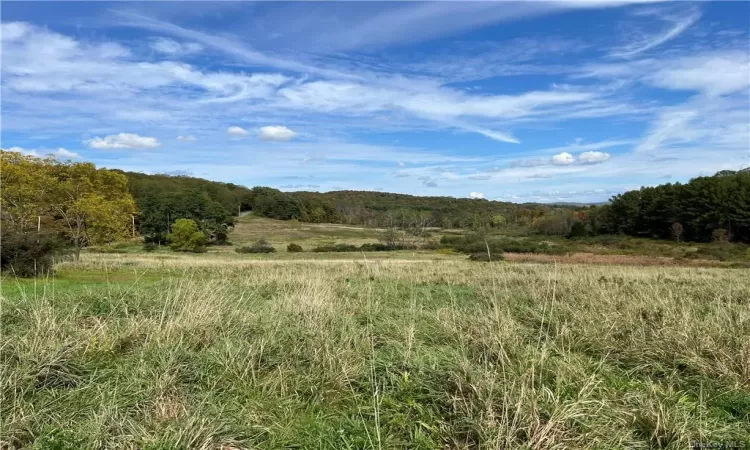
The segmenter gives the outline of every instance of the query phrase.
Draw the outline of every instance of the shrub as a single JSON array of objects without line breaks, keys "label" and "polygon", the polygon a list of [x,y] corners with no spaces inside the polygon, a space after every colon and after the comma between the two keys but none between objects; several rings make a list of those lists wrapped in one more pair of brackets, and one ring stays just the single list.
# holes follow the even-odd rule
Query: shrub
[{"label": "shrub", "polygon": [[336,244],[332,245],[327,245],[315,247],[312,251],[315,252],[352,252],[359,251],[358,247],[354,245],[348,244]]},{"label": "shrub", "polygon": [[20,277],[30,277],[47,274],[53,270],[54,258],[66,252],[69,248],[64,240],[54,234],[33,232],[8,232],[4,229],[0,241],[2,249],[0,253],[0,268],[4,271],[8,271]]},{"label": "shrub", "polygon": [[367,243],[363,244],[359,247],[359,251],[383,251],[406,250],[412,250],[418,248],[413,245],[401,244],[389,245],[378,243]]},{"label": "shrub", "polygon": [[172,232],[167,235],[167,239],[170,243],[170,248],[176,251],[200,253],[206,251],[205,247],[207,243],[207,237],[205,233],[199,230],[197,223],[191,219],[178,219],[172,226]]},{"label": "shrub", "polygon": [[295,243],[289,243],[287,247],[287,252],[293,253],[302,252],[304,251],[302,247],[299,245]]},{"label": "shrub", "polygon": [[266,240],[266,239],[262,238],[257,241],[251,246],[245,246],[236,248],[235,251],[238,253],[272,253],[276,251],[274,247]]},{"label": "shrub", "polygon": [[464,236],[450,235],[451,236],[446,235],[442,236],[440,240],[440,244],[449,245],[453,245],[458,244],[464,241]]},{"label": "shrub", "polygon": [[393,246],[380,243],[366,243],[359,246],[341,243],[341,244],[328,245],[318,246],[311,251],[316,252],[356,252],[360,251],[367,252],[393,251],[398,250],[412,250],[418,248],[414,245],[398,244]]},{"label": "shrub", "polygon": [[143,250],[150,253],[151,252],[155,251],[158,247],[155,243],[151,242],[144,242],[143,246],[142,247]]}]

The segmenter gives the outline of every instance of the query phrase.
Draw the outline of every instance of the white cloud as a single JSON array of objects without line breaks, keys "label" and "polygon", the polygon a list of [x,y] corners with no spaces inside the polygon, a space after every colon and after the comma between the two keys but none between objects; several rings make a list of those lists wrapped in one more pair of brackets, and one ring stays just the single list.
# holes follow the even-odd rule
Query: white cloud
[{"label": "white cloud", "polygon": [[[30,94],[58,93],[75,94],[96,98],[106,96],[118,99],[116,108],[112,108],[112,114],[134,115],[135,119],[158,120],[153,114],[159,113],[142,108],[133,111],[123,110],[123,106],[131,106],[123,100],[134,100],[133,105],[148,103],[151,97],[157,105],[173,104],[175,99],[188,99],[192,102],[223,102],[265,97],[274,92],[275,87],[285,83],[289,78],[280,74],[251,74],[220,72],[203,72],[188,64],[173,61],[147,62],[135,60],[128,49],[114,42],[94,43],[76,40],[64,35],[28,24],[3,23],[3,64],[2,69],[4,86],[16,92]],[[8,40],[4,38],[8,29],[12,36],[23,36],[23,39]],[[148,98],[138,94],[150,91],[152,95]],[[196,87],[205,97],[196,98]]]},{"label": "white cloud", "polygon": [[39,157],[43,157],[45,155],[49,155],[59,159],[78,159],[82,157],[78,154],[61,147],[54,151],[48,151],[36,149],[35,150],[22,148],[22,147],[15,146],[7,149],[7,151],[15,152],[20,153],[27,156]]},{"label": "white cloud", "polygon": [[[570,151],[580,150],[597,149],[627,145],[638,142],[634,140],[609,140],[605,141],[583,144],[578,141],[563,147],[549,148],[540,152],[549,153],[553,151],[560,152],[549,158],[539,158],[535,159],[511,161],[510,166],[513,167],[528,167],[526,168],[545,166],[569,166],[574,164],[581,165],[590,165],[602,163],[612,158],[609,153],[593,150],[586,151],[579,153],[577,159]],[[531,177],[539,178],[535,175]],[[559,151],[561,150],[570,150],[568,151]]]},{"label": "white cloud", "polygon": [[31,27],[27,24],[23,22],[4,22],[0,27],[1,32],[0,37],[3,42],[8,42],[17,41],[24,37],[31,31]]},{"label": "white cloud", "polygon": [[84,141],[85,144],[94,149],[123,149],[127,148],[134,149],[141,149],[156,148],[161,145],[158,139],[154,137],[141,136],[131,133],[120,133],[116,135],[109,135],[103,138],[97,137]]},{"label": "white cloud", "polygon": [[78,153],[70,151],[64,148],[58,148],[57,150],[52,153],[55,157],[62,159],[80,159],[81,157]]},{"label": "white cloud", "polygon": [[260,128],[260,139],[268,141],[286,141],[290,140],[296,136],[296,133],[290,129],[284,126],[265,126]]},{"label": "white cloud", "polygon": [[34,150],[28,150],[21,147],[16,146],[6,149],[9,151],[24,154],[22,155],[37,157],[42,157],[39,153]]},{"label": "white cloud", "polygon": [[747,89],[750,85],[750,54],[746,51],[732,51],[728,52],[714,52],[667,61],[645,76],[644,80],[648,83],[658,87],[675,90],[689,90],[701,92],[711,96],[720,96]]},{"label": "white cloud", "polygon": [[555,155],[551,158],[551,162],[556,165],[569,165],[574,163],[575,159],[573,155],[567,152],[562,152]]},{"label": "white cloud", "polygon": [[710,96],[719,96],[739,92],[750,87],[750,54],[744,49],[733,49],[731,50],[713,50],[667,58],[637,60],[626,63],[584,65],[578,76],[618,80],[632,80],[663,89],[695,91]]},{"label": "white cloud", "polygon": [[485,197],[484,193],[478,192],[471,192],[469,196],[473,199],[484,199]]},{"label": "white cloud", "polygon": [[663,21],[669,22],[670,27],[655,34],[647,36],[613,51],[611,55],[617,57],[628,58],[661,45],[677,37],[698,21],[701,16],[700,11],[696,8],[692,7],[681,15],[675,14],[673,9],[649,8],[638,11],[637,15],[649,17],[656,17]]},{"label": "white cloud", "polygon": [[[698,96],[680,105],[664,109],[654,120],[635,151],[657,154],[673,149],[706,149],[708,154],[726,152],[738,158],[747,157],[750,139],[750,121],[748,121],[748,98],[741,95],[734,98],[719,98]],[[717,161],[722,159],[716,156]]]},{"label": "white cloud", "polygon": [[610,159],[611,155],[609,153],[596,151],[587,151],[589,152],[584,152],[578,155],[578,161],[582,164],[598,164],[606,161]]},{"label": "white cloud", "polygon": [[172,39],[162,37],[154,39],[150,44],[150,46],[153,50],[163,54],[172,55],[180,55],[200,52],[203,48],[203,46],[197,43],[193,42],[180,43]]},{"label": "white cloud", "polygon": [[181,135],[177,137],[177,140],[182,141],[197,141],[197,139],[195,136],[191,135]]},{"label": "white cloud", "polygon": [[249,135],[249,132],[245,129],[241,127],[237,126],[230,126],[227,130],[227,134],[234,137],[243,137]]}]

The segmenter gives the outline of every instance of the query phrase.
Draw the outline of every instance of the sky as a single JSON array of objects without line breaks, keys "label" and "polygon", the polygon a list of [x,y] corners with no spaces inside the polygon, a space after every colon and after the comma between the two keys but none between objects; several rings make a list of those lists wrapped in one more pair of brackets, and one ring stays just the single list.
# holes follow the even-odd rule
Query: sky
[{"label": "sky", "polygon": [[579,0],[555,2],[84,2],[2,2],[1,147],[33,155],[51,154],[62,160],[90,161],[104,167],[144,172],[188,175],[250,186],[269,186],[289,191],[372,190],[422,195],[473,197],[516,202],[600,202],[627,190],[747,167],[750,163],[750,2],[672,2]]}]

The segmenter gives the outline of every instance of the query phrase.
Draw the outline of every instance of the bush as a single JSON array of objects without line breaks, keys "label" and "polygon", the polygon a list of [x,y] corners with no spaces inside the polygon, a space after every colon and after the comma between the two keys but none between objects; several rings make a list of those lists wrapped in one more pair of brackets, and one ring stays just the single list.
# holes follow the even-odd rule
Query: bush
[{"label": "bush", "polygon": [[349,244],[336,244],[330,245],[318,246],[311,251],[315,252],[354,252],[359,250],[357,246]]},{"label": "bush", "polygon": [[33,232],[6,232],[4,229],[0,241],[2,249],[0,253],[0,269],[10,272],[20,277],[30,277],[47,274],[53,271],[54,258],[67,252],[69,248],[66,241],[54,234]]},{"label": "bush", "polygon": [[207,243],[207,237],[205,233],[199,230],[197,223],[191,219],[178,219],[172,226],[172,232],[167,235],[167,239],[170,243],[170,248],[176,251],[200,253],[206,251],[205,247]]},{"label": "bush", "polygon": [[272,253],[276,251],[274,247],[270,245],[266,239],[262,238],[257,241],[251,246],[245,246],[234,249],[238,253]]},{"label": "bush", "polygon": [[312,251],[315,252],[356,252],[360,251],[367,252],[391,251],[400,250],[412,250],[418,247],[411,245],[390,245],[379,243],[369,243],[363,244],[359,247],[355,245],[342,243],[342,244],[327,245],[315,247]]},{"label": "bush", "polygon": [[302,247],[299,245],[295,243],[289,243],[287,247],[287,252],[293,253],[302,252],[304,251]]},{"label": "bush", "polygon": [[371,252],[382,251],[408,250],[412,250],[418,248],[414,245],[400,244],[390,245],[379,243],[367,243],[363,244],[359,247],[359,251],[367,251]]},{"label": "bush", "polygon": [[155,251],[158,247],[155,243],[151,242],[144,242],[143,246],[142,247],[143,250],[150,253],[151,252]]},{"label": "bush", "polygon": [[453,245],[461,243],[465,240],[465,236],[455,235],[444,235],[446,236],[442,236],[440,240],[440,244],[449,245]]}]

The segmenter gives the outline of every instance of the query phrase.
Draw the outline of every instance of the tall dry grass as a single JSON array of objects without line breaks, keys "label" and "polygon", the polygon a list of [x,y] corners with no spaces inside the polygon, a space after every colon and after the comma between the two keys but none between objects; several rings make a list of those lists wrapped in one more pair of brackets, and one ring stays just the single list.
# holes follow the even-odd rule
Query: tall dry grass
[{"label": "tall dry grass", "polygon": [[2,421],[1,439],[7,446],[22,448],[490,448],[664,448],[683,449],[693,442],[748,441],[750,432],[750,279],[746,270],[694,268],[653,268],[393,260],[257,262],[218,257],[159,259],[150,256],[90,255],[78,262],[61,265],[59,278],[28,282],[3,280],[0,393]]}]

